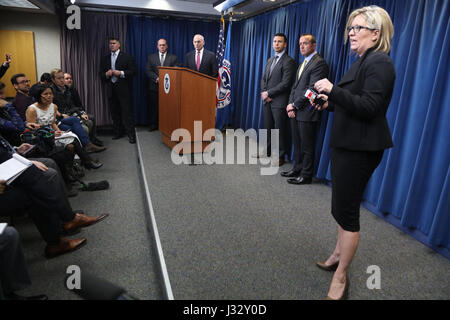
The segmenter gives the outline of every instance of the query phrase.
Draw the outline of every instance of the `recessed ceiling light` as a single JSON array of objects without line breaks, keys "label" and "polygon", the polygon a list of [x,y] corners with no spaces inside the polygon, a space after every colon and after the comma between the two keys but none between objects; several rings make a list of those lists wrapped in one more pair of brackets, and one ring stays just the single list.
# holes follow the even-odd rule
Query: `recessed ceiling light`
[{"label": "recessed ceiling light", "polygon": [[26,0],[0,0],[0,5],[3,6],[21,8],[26,8],[37,9],[41,9],[32,3]]}]

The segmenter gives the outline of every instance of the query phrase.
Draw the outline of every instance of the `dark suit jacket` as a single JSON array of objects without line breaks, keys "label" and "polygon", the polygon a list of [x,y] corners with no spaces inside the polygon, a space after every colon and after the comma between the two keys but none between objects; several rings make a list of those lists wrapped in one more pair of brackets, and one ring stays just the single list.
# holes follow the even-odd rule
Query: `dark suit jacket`
[{"label": "dark suit jacket", "polygon": [[301,67],[300,65],[295,75],[295,81],[290,93],[289,102],[294,105],[296,116],[296,120],[301,121],[318,121],[320,117],[320,112],[314,108],[310,108],[310,102],[304,95],[308,88],[313,88],[315,83],[319,80],[328,77],[329,67],[323,58],[316,53],[306,65],[303,70],[301,77],[298,80],[298,74]]},{"label": "dark suit jacket", "polygon": [[[134,58],[130,55],[122,51],[121,50],[116,60],[115,67],[116,70],[124,71],[125,78],[118,77],[117,83],[117,87],[120,92],[126,93],[130,93],[131,90],[132,80],[136,73],[136,67]],[[111,67],[111,52],[109,54],[103,57],[101,61],[101,77],[103,81],[107,83],[108,97],[112,96],[111,95],[111,78],[106,78],[106,73]]]},{"label": "dark suit jacket", "polygon": [[[150,91],[158,91],[159,86],[156,80],[159,76],[158,66],[161,66],[160,59],[159,57],[160,53],[158,52],[148,56],[147,61],[146,69],[146,73],[149,78],[149,85]],[[172,54],[166,52],[163,66],[173,67],[179,65],[178,60],[176,55]]]},{"label": "dark suit jacket", "polygon": [[286,108],[288,102],[290,90],[294,81],[296,65],[295,61],[285,52],[277,63],[270,76],[269,75],[270,68],[273,62],[274,57],[269,58],[266,64],[265,70],[261,82],[261,92],[267,91],[269,96],[272,100],[271,107],[278,108]]},{"label": "dark suit jacket", "polygon": [[395,70],[391,58],[386,54],[370,49],[355,62],[337,85],[334,85],[329,95],[329,110],[334,112],[330,146],[354,150],[376,151],[392,147],[393,143],[387,121],[385,116],[392,96],[395,79]]},{"label": "dark suit jacket", "polygon": [[4,74],[5,74],[9,67],[9,64],[6,66],[3,65],[3,62],[0,66],[0,78],[2,78]]},{"label": "dark suit jacket", "polygon": [[204,49],[203,55],[200,66],[198,71],[195,59],[196,55],[195,54],[195,50],[187,53],[185,57],[184,66],[192,70],[201,72],[202,73],[214,77],[218,77],[218,65],[217,61],[216,56],[213,52]]}]

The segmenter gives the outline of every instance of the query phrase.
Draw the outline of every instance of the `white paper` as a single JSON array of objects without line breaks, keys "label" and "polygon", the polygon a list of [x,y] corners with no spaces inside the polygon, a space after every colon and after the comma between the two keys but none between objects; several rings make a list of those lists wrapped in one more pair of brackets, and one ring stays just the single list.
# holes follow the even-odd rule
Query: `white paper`
[{"label": "white paper", "polygon": [[0,223],[0,236],[2,234],[7,225],[7,223]]},{"label": "white paper", "polygon": [[0,180],[6,180],[8,185],[13,182],[15,178],[16,178],[24,171],[30,166],[32,165],[32,162],[16,153],[14,153],[12,158],[0,164]]}]

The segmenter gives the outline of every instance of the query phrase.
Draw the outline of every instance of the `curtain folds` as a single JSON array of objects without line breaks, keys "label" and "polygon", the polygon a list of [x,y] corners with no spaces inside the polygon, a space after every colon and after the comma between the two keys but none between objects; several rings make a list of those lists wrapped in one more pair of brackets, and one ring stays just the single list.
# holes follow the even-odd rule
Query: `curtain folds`
[{"label": "curtain folds", "polygon": [[[347,18],[352,10],[368,5],[379,5],[388,11],[394,23],[394,34],[391,53],[397,75],[393,97],[387,115],[394,142],[394,148],[386,150],[382,161],[369,183],[364,196],[368,206],[377,214],[410,234],[420,234],[419,240],[450,258],[450,198],[449,177],[450,151],[448,140],[450,129],[445,123],[450,117],[449,97],[450,93],[449,69],[450,27],[450,3],[445,0],[416,0],[412,1],[378,0],[319,0],[296,3],[233,25],[232,61],[235,71],[232,76],[235,112],[233,126],[245,129],[263,127],[260,81],[266,60],[272,55],[271,45],[273,34],[283,32],[289,37],[288,54],[299,62],[298,38],[304,33],[313,33],[317,39],[317,50],[330,65],[330,80],[335,84],[355,60],[344,40],[344,32]],[[330,180],[329,160],[330,156],[329,143],[333,113],[323,112],[316,147],[315,177]]]},{"label": "curtain folds", "polygon": [[121,42],[121,49],[126,51],[127,16],[120,14],[108,14],[82,11],[81,16],[81,30],[68,30],[63,22],[61,29],[61,66],[63,71],[72,74],[74,85],[79,92],[82,101],[88,113],[95,114],[97,125],[107,125],[112,124],[110,113],[100,75],[100,62],[102,57],[110,52],[108,47],[109,37],[113,36],[118,37]]},{"label": "curtain folds", "polygon": [[184,64],[184,57],[187,52],[194,50],[192,41],[195,34],[202,34],[205,39],[205,49],[215,53],[218,41],[219,31],[219,22],[208,22],[168,19],[155,18],[151,17],[135,16],[129,15],[128,20],[127,45],[128,53],[135,57],[137,68],[137,74],[134,79],[133,96],[134,121],[136,125],[147,125],[149,122],[148,107],[148,78],[145,72],[146,64],[148,55],[157,52],[157,41],[162,38],[166,39],[168,44],[168,52],[177,55],[179,63]]},{"label": "curtain folds", "polygon": [[[260,82],[266,61],[272,54],[272,36],[281,31],[288,36],[288,54],[298,62],[300,58],[298,39],[302,33],[313,33],[317,39],[317,50],[330,65],[330,81],[336,84],[356,58],[350,53],[348,44],[344,44],[344,32],[347,18],[353,9],[372,4],[379,5],[388,11],[394,23],[394,33],[391,54],[397,74],[394,92],[387,116],[394,142],[394,148],[386,150],[382,161],[370,180],[364,195],[366,206],[378,215],[450,259],[450,150],[448,141],[450,127],[447,123],[450,118],[450,61],[448,52],[450,47],[450,2],[446,0],[420,0],[406,1],[384,0],[305,0],[253,18],[233,23],[231,52],[232,76],[233,125],[244,130],[263,128]],[[170,52],[178,56],[179,62],[183,63],[185,53],[193,49],[192,40],[194,33],[204,34],[207,49],[214,52],[218,41],[219,22],[205,22],[82,12],[82,30],[70,31],[63,27],[61,41],[63,69],[71,73],[88,111],[95,114],[100,125],[111,123],[98,71],[101,57],[108,53],[107,40],[111,34],[119,36],[126,51],[135,57],[138,71],[134,80],[133,93],[134,120],[137,125],[148,124],[148,85],[145,70],[147,56],[155,51],[158,38],[167,38]],[[316,145],[315,174],[317,178],[330,180],[329,160],[330,156],[329,143],[333,113],[323,112]]]}]

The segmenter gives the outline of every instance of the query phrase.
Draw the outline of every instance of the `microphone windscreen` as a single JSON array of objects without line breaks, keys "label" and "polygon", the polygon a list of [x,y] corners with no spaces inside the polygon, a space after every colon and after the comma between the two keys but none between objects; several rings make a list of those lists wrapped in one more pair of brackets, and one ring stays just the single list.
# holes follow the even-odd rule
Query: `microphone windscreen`
[{"label": "microphone windscreen", "polygon": [[83,272],[81,276],[81,289],[73,289],[73,291],[81,297],[86,300],[117,300],[117,298],[126,292],[125,289],[122,288],[107,281],[92,275]]}]

